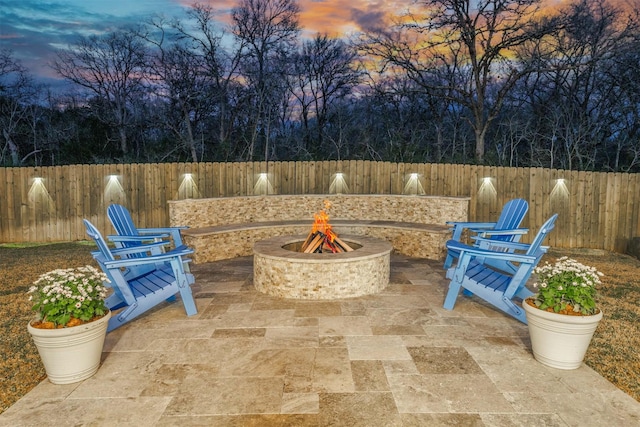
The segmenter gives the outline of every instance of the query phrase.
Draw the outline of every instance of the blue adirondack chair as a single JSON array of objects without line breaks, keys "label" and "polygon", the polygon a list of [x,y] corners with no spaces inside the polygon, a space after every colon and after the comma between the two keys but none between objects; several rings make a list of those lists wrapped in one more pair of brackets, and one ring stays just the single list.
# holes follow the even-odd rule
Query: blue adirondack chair
[{"label": "blue adirondack chair", "polygon": [[[513,199],[505,204],[499,217],[496,222],[447,222],[452,228],[452,240],[461,241],[462,233],[466,229],[475,234],[471,239],[485,238],[484,249],[491,249],[489,244],[491,240],[501,242],[505,241],[518,242],[523,234],[527,233],[529,229],[524,229],[518,228],[522,221],[528,210],[528,202],[523,199]],[[447,254],[444,265],[444,269],[450,268],[454,260],[458,258],[459,254],[455,247],[447,248]],[[497,246],[494,250],[503,250],[501,246]]]},{"label": "blue adirondack chair", "polygon": [[[180,294],[187,315],[191,316],[197,313],[195,302],[192,295],[190,285],[194,283],[194,276],[183,269],[184,257],[192,254],[193,250],[184,246],[153,256],[152,251],[165,243],[160,242],[147,245],[139,245],[126,248],[110,249],[102,236],[95,226],[85,219],[84,223],[88,235],[94,240],[98,247],[97,251],[91,252],[94,258],[110,280],[109,286],[113,288],[113,292],[105,301],[108,308],[113,311],[123,309],[113,313],[109,323],[108,332],[134,319],[165,300],[171,300],[176,294]],[[143,254],[143,257],[128,257],[132,254]]]},{"label": "blue adirondack chair", "polygon": [[[509,247],[512,252],[489,250],[467,245],[453,240],[447,241],[447,247],[456,250],[460,255],[456,265],[448,269],[446,276],[450,280],[449,287],[444,303],[444,308],[452,311],[461,288],[473,294],[522,322],[527,323],[524,310],[513,300],[517,298],[523,300],[534,294],[525,285],[541,258],[548,248],[542,244],[547,235],[553,230],[558,215],[554,214],[543,225],[530,245],[516,242],[493,242],[492,245],[502,245],[505,249]],[[490,260],[494,260],[518,264],[512,264],[515,270],[512,274],[497,269],[488,264]]]},{"label": "blue adirondack chair", "polygon": [[119,204],[111,204],[107,210],[107,214],[117,234],[108,236],[109,240],[113,241],[118,247],[128,247],[151,241],[162,241],[171,238],[175,247],[179,247],[183,245],[182,239],[180,231],[189,227],[140,228],[136,227],[128,210],[123,206]]}]

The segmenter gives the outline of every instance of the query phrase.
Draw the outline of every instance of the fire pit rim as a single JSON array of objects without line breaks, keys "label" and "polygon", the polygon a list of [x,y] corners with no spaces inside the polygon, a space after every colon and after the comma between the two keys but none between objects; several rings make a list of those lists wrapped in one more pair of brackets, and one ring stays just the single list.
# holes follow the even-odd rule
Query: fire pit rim
[{"label": "fire pit rim", "polygon": [[379,257],[382,254],[391,253],[393,248],[390,242],[381,239],[357,235],[340,235],[340,238],[348,242],[356,243],[362,247],[350,252],[332,253],[305,253],[293,251],[282,247],[289,244],[305,241],[306,235],[284,235],[282,236],[276,236],[259,241],[254,244],[254,253],[258,253],[265,258],[281,259],[283,258],[294,259],[299,262],[314,263],[324,263],[329,259],[335,262],[346,261],[357,259],[362,260]]}]

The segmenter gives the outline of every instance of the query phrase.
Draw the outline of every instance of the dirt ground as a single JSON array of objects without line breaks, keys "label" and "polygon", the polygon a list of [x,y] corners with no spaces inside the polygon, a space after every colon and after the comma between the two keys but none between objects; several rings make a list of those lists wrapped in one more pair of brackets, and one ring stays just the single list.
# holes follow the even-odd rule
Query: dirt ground
[{"label": "dirt ground", "polygon": [[[22,247],[0,245],[0,414],[47,376],[25,325],[32,316],[26,292],[33,281],[41,274],[57,268],[69,268],[94,263],[90,254],[92,247],[85,243],[60,243]],[[541,262],[551,261],[562,255],[570,256],[585,264],[594,266],[604,274],[603,285],[599,292],[599,306],[604,312],[604,317],[593,339],[585,360],[586,364],[631,396],[640,402],[640,354],[637,350],[640,345],[640,260],[629,256],[594,250],[563,250],[552,250]]]}]

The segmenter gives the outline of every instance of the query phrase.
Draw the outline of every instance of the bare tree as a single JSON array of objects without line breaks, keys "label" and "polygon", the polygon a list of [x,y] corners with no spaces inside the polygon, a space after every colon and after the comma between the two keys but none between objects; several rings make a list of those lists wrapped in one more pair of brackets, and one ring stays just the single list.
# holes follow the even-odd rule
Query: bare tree
[{"label": "bare tree", "polygon": [[[596,0],[581,0],[568,5],[562,10],[563,18],[562,30],[545,40],[545,44],[553,48],[553,55],[538,58],[539,69],[525,82],[530,117],[537,122],[538,152],[545,151],[549,154],[535,157],[537,162],[547,159],[542,166],[587,170],[603,167],[619,170],[619,156],[635,138],[627,138],[637,132],[632,124],[637,110],[637,71],[639,67],[637,57],[638,16],[627,15],[607,2]],[[606,159],[611,153],[615,153],[610,165]],[[631,149],[631,161],[635,157]]]},{"label": "bare tree", "polygon": [[[34,83],[33,78],[22,64],[14,58],[11,51],[3,49],[0,53],[0,125],[4,142],[0,157],[0,163],[4,163],[5,154],[8,150],[11,166],[21,166],[26,159],[40,151],[35,135],[34,128],[37,124],[37,115],[39,110],[36,105],[38,92],[42,89]],[[26,155],[21,154],[20,133],[31,133],[33,130],[32,139],[33,146]],[[25,128],[30,130],[26,132]]]},{"label": "bare tree", "polygon": [[[362,78],[355,61],[356,52],[349,49],[344,42],[338,39],[332,39],[325,35],[317,34],[315,38],[304,42],[301,52],[293,59],[293,70],[291,81],[291,91],[300,106],[300,115],[305,134],[303,135],[305,150],[309,149],[312,141],[319,150],[323,143],[325,128],[329,120],[332,105],[349,94]],[[315,142],[311,137],[311,119],[315,119]]]},{"label": "bare tree", "polygon": [[[148,70],[148,78],[151,83],[151,90],[161,99],[167,100],[164,104],[159,104],[161,110],[157,117],[162,126],[168,128],[180,142],[175,148],[186,147],[193,162],[200,161],[194,135],[194,128],[203,115],[212,82],[211,76],[205,71],[204,55],[191,42],[190,37],[185,37],[180,23],[168,23],[162,18],[156,18],[150,24],[152,31],[140,35],[154,47],[149,51]],[[173,31],[177,26],[177,34]]]},{"label": "bare tree", "polygon": [[118,136],[120,150],[125,154],[129,151],[127,136],[127,128],[132,124],[134,117],[131,108],[133,100],[140,95],[143,89],[142,83],[145,54],[145,46],[135,30],[120,30],[99,37],[93,36],[82,38],[75,44],[58,52],[58,58],[53,62],[52,66],[57,73],[71,82],[82,87],[95,95],[100,104],[104,106],[104,111],[98,113],[98,118],[116,129]]},{"label": "bare tree", "polygon": [[226,35],[224,31],[218,29],[215,10],[208,6],[197,4],[188,12],[194,26],[190,31],[182,23],[178,23],[176,27],[183,42],[188,43],[190,53],[198,59],[203,77],[207,83],[207,90],[201,94],[208,102],[209,109],[214,112],[217,120],[217,143],[219,147],[230,147],[230,138],[234,131],[235,117],[234,106],[237,86],[239,86],[237,72],[241,58],[243,41],[236,45],[223,46],[223,40]]},{"label": "bare tree", "polygon": [[468,121],[475,134],[475,157],[478,162],[484,162],[486,134],[491,124],[496,118],[507,95],[517,81],[532,71],[525,60],[516,56],[518,48],[533,39],[540,39],[553,30],[552,21],[546,21],[542,26],[536,18],[541,0],[423,0],[418,2],[419,10],[406,16],[404,21],[389,30],[379,30],[366,35],[364,47],[365,52],[382,60],[382,67],[395,66],[427,91],[432,92],[449,99],[455,104],[466,108],[469,112]]},{"label": "bare tree", "polygon": [[287,86],[282,74],[288,58],[294,50],[299,32],[298,17],[300,8],[295,0],[240,0],[239,5],[232,10],[233,33],[240,42],[242,55],[241,70],[249,89],[248,96],[252,110],[250,114],[250,133],[247,154],[248,159],[253,159],[257,140],[263,137],[265,149],[264,153],[267,157],[272,124],[281,114],[281,108],[287,104],[285,100]]}]

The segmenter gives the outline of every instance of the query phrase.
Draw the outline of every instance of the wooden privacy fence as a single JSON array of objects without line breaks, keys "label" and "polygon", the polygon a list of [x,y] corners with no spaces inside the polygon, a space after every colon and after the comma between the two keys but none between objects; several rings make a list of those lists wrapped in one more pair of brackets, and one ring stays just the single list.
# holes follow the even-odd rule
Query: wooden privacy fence
[{"label": "wooden privacy fence", "polygon": [[186,163],[82,165],[24,168],[0,168],[0,242],[33,242],[86,240],[82,219],[87,218],[106,234],[114,232],[106,217],[106,208],[111,203],[120,203],[128,207],[139,227],[168,226],[168,200],[270,194],[315,194],[338,193],[375,194],[415,194],[471,197],[470,221],[494,221],[507,200],[518,197],[528,200],[531,207],[523,225],[535,231],[553,213],[559,213],[558,222],[547,243],[555,247],[583,247],[624,252],[629,239],[640,235],[640,183],[638,174],[577,172],[537,168],[513,168],[442,164],[412,164],[366,161],[325,161],[317,162]]}]

